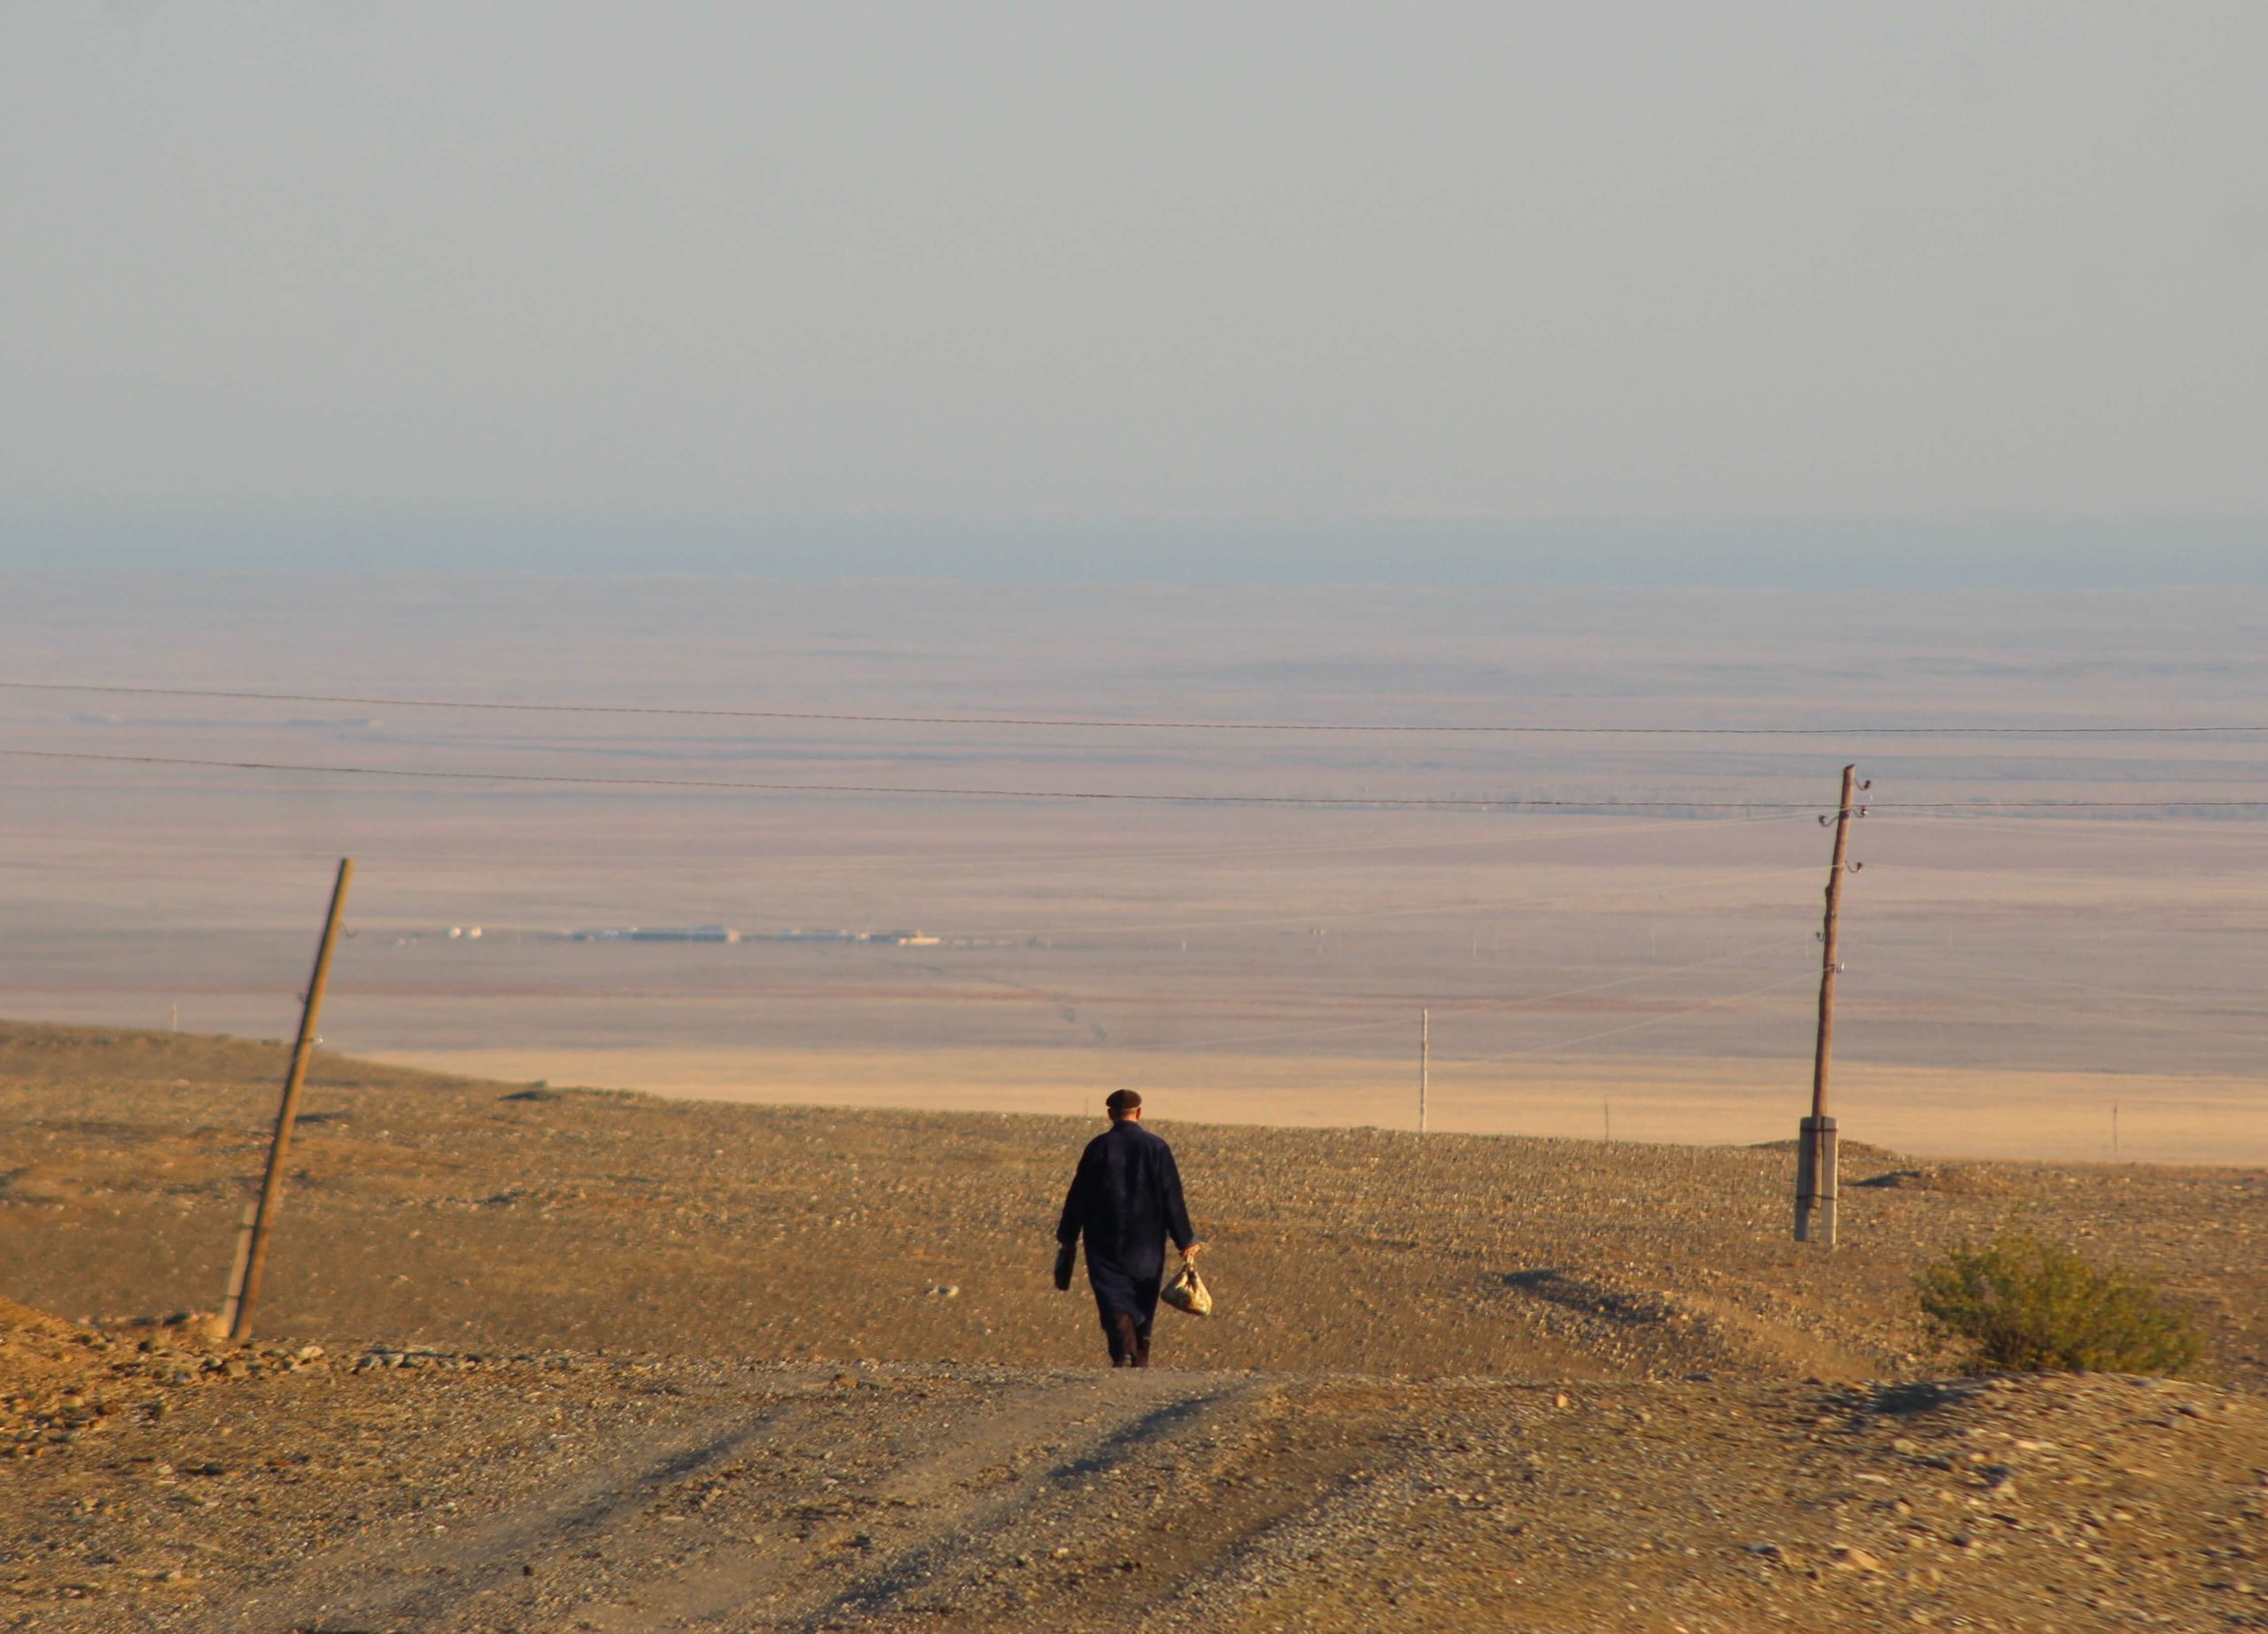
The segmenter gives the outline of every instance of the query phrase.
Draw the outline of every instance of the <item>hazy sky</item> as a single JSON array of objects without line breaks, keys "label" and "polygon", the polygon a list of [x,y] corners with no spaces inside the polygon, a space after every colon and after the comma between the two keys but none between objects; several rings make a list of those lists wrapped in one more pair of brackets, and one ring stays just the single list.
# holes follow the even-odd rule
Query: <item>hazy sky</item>
[{"label": "hazy sky", "polygon": [[347,512],[365,509],[563,517],[1100,517],[2268,520],[2268,5],[2256,0],[2109,3],[1240,4],[378,4],[126,2],[10,5],[0,43],[0,509]]}]

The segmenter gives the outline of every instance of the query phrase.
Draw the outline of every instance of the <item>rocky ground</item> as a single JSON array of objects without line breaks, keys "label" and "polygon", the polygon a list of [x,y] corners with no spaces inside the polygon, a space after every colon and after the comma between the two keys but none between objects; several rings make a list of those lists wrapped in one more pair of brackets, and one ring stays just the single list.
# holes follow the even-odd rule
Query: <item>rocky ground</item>
[{"label": "rocky ground", "polygon": [[[1163,1314],[1162,1367],[1144,1375],[1101,1373],[1090,1308],[1046,1288],[1049,1226],[1084,1125],[1063,1120],[740,1109],[432,1078],[327,1060],[311,1090],[258,1346],[218,1347],[185,1315],[218,1294],[280,1052],[237,1040],[0,1028],[0,1266],[19,1305],[0,1305],[0,1628],[240,1630],[1032,1629],[1285,1630],[2213,1629],[2268,1626],[2268,1430],[2259,1251],[2268,1188],[2250,1172],[1943,1163],[1856,1153],[1837,1254],[1787,1242],[1785,1154],[1323,1131],[1175,1127],[1223,1313],[1203,1324]],[[2010,1221],[2163,1272],[2210,1331],[2210,1381],[1946,1379],[1913,1319],[1908,1279],[1930,1252]]]}]

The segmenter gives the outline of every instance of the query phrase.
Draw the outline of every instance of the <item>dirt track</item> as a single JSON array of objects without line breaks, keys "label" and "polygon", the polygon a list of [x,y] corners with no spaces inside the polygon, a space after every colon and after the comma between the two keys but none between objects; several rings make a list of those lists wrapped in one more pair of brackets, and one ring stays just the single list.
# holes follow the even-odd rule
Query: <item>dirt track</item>
[{"label": "dirt track", "polygon": [[10,1559],[8,1627],[81,1630],[1009,1630],[1742,1629],[1926,1626],[2047,1630],[2268,1626],[2258,1559],[2268,1475],[2268,1417],[2256,1396],[2114,1379],[1876,1387],[1462,1383],[1155,1371],[1146,1375],[949,1367],[787,1368],[566,1357],[480,1359],[384,1353],[152,1387],[128,1373],[95,1390],[119,1422],[12,1462],[0,1546]]},{"label": "dirt track", "polygon": [[[0,1309],[0,1626],[69,1630],[1278,1629],[2131,1628],[2268,1627],[2268,1413],[2263,1413],[2258,1246],[2268,1191],[2245,1172],[1944,1165],[1855,1155],[1898,1183],[1852,1189],[1840,1255],[1799,1255],[1783,1240],[1783,1154],[1170,1125],[1216,1257],[1224,1316],[1166,1330],[1163,1370],[1102,1373],[1088,1308],[1045,1287],[1046,1236],[1064,1165],[1086,1126],[1069,1121],[689,1106],[587,1093],[509,1101],[521,1090],[327,1061],[314,1093],[259,1350],[214,1353],[150,1319],[217,1285],[276,1052],[224,1041],[11,1028],[0,1040],[0,1262],[30,1303],[112,1319],[95,1333]],[[2010,1217],[2165,1272],[2207,1318],[2220,1387],[2102,1380],[1930,1385],[1904,1285],[1919,1256]]]}]

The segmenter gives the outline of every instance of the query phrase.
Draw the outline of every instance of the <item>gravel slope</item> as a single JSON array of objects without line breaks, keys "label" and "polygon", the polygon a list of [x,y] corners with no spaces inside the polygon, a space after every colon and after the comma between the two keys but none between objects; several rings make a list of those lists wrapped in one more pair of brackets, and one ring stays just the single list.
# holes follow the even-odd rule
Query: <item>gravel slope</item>
[{"label": "gravel slope", "polygon": [[2200,1385],[2096,1377],[1856,1387],[1793,1383],[1549,1384],[1154,1371],[1146,1375],[887,1364],[838,1369],[582,1357],[236,1357],[164,1347],[149,1355],[90,1334],[76,1407],[12,1415],[0,1525],[0,1627],[66,1630],[1177,1630],[1961,1628],[2268,1628],[2268,1411],[2257,1396]]},{"label": "gravel slope", "polygon": [[[882,1629],[1198,1630],[2268,1627],[2268,1414],[2260,1392],[2260,1176],[2240,1171],[1948,1165],[1860,1154],[1846,1218],[1844,1251],[1801,1254],[1784,1240],[1784,1154],[1316,1131],[1162,1128],[1180,1150],[1225,1307],[1216,1322],[1172,1321],[1149,1375],[1097,1371],[1090,1308],[1045,1287],[1047,1226],[1084,1124],[1052,1120],[711,1107],[438,1079],[328,1061],[313,1091],[260,1347],[224,1351],[161,1316],[217,1286],[278,1052],[233,1041],[0,1029],[0,1255],[10,1292],[96,1327],[0,1303],[0,1628],[226,1630]],[[2010,1218],[2163,1270],[2207,1319],[2218,1384],[2097,1378],[1931,1381],[1905,1290],[1921,1257]]]}]

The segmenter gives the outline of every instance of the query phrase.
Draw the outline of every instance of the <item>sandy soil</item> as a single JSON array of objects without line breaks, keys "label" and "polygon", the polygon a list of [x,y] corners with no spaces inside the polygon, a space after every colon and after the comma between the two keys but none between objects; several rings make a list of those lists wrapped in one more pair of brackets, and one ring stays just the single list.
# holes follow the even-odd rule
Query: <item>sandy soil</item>
[{"label": "sandy soil", "polygon": [[[1184,1120],[1284,1126],[1354,1125],[1415,1129],[1418,1097],[1415,1059],[1349,1056],[1229,1056],[1156,1052],[1119,1061],[1059,1051],[770,1051],[660,1048],[387,1050],[374,1058],[428,1070],[511,1080],[629,1087],[653,1093],[722,1101],[1054,1114],[1085,1112],[1112,1088],[1132,1084]],[[1846,1136],[1907,1152],[1953,1157],[2108,1161],[2119,1160],[2268,1165],[2268,1121],[2259,1117],[2260,1084],[2255,1078],[2116,1073],[1988,1071],[1844,1063],[1835,1073],[1833,1102]],[[1703,1145],[1749,1143],[1788,1137],[1808,1106],[1811,1061],[1632,1056],[1550,1059],[1481,1070],[1446,1063],[1431,1076],[1426,1113],[1429,1130]]]},{"label": "sandy soil", "polygon": [[[1159,1121],[1188,1173],[1223,1314],[1169,1327],[1151,1374],[1107,1374],[1085,1301],[1046,1288],[1047,1233],[1069,1161],[1092,1119],[718,1105],[444,1078],[326,1056],[311,1087],[258,1348],[216,1351],[163,1316],[213,1303],[280,1054],[241,1041],[10,1026],[0,1031],[0,1254],[11,1295],[91,1328],[0,1308],[0,1626],[50,1629],[1294,1629],[2213,1628],[2268,1625],[2262,1176],[2241,1170],[1940,1162],[1852,1151],[1844,1246],[1830,1257],[1787,1241],[1784,1152]],[[2071,1380],[1936,1382],[1907,1280],[1930,1252],[2013,1219],[2161,1272],[2206,1322],[2213,1383]]]}]

